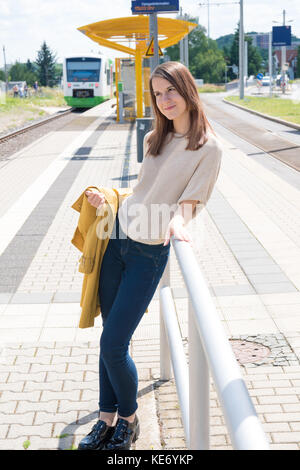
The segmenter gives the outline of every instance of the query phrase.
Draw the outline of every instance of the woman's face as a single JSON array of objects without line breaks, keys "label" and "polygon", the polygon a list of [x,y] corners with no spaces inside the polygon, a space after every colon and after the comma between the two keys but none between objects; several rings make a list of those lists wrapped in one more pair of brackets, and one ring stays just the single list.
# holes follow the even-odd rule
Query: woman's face
[{"label": "woman's face", "polygon": [[159,77],[154,77],[152,80],[152,86],[154,94],[156,98],[156,103],[158,108],[163,115],[168,119],[177,121],[188,120],[188,116],[189,116],[186,103],[184,99],[178,92],[174,86],[167,80],[163,78]]}]

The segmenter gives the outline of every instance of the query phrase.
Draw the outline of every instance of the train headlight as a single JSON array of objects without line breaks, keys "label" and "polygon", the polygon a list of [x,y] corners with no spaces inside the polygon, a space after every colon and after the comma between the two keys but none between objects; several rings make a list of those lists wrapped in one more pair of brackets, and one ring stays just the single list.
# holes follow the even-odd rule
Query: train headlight
[{"label": "train headlight", "polygon": [[95,86],[97,89],[99,87],[99,83],[96,83]]},{"label": "train headlight", "polygon": [[69,84],[68,82],[68,88],[72,87],[71,86],[70,82]]}]

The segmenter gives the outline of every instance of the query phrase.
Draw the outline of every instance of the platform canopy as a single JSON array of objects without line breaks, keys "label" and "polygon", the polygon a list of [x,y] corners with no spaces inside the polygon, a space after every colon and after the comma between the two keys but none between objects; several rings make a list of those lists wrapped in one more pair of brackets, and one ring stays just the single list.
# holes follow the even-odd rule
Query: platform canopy
[{"label": "platform canopy", "polygon": [[[150,40],[149,29],[149,15],[139,15],[136,16],[117,18],[101,21],[77,28],[81,32],[99,44],[103,46],[121,51],[135,56],[142,50],[145,54]],[[160,48],[165,48],[175,44],[195,28],[197,24],[181,20],[162,17],[157,17],[158,36],[158,40]],[[134,47],[122,44],[133,41]]]},{"label": "platform canopy", "polygon": [[[135,15],[130,17],[114,18],[115,19],[105,20],[76,28],[81,32],[97,43],[105,47],[117,50],[135,56],[135,78],[137,109],[137,117],[143,117],[143,107],[142,64],[143,58],[146,54],[151,39],[149,29],[149,15]],[[163,17],[157,17],[158,44],[161,49],[171,46],[177,43],[197,26],[197,24],[185,21]]]}]

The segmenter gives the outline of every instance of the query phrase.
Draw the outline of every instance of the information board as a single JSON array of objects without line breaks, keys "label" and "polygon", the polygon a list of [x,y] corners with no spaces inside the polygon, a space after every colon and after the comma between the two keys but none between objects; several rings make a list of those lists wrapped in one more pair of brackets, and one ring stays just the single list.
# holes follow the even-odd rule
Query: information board
[{"label": "information board", "polygon": [[148,14],[160,12],[162,13],[175,12],[179,11],[179,0],[132,0],[131,11],[132,9],[132,14]]},{"label": "information board", "polygon": [[291,44],[291,26],[274,26],[272,30],[272,46],[290,46]]}]

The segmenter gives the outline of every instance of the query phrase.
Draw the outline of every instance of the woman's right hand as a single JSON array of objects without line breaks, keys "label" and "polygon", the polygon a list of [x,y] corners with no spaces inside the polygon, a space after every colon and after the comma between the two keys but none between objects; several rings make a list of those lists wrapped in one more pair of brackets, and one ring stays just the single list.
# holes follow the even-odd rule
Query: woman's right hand
[{"label": "woman's right hand", "polygon": [[85,193],[88,198],[88,201],[93,207],[98,208],[103,204],[107,201],[106,200],[104,194],[97,191],[98,190],[95,190],[91,191],[89,190],[85,192]]}]

